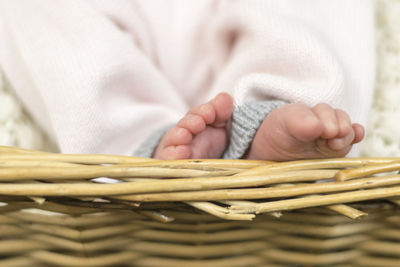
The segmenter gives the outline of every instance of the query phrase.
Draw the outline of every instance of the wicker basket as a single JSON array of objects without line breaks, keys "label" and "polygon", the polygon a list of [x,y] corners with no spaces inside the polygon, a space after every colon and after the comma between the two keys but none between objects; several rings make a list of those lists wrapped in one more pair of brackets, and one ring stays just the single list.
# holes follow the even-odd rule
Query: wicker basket
[{"label": "wicker basket", "polygon": [[400,266],[400,216],[398,206],[400,202],[400,158],[364,158],[297,161],[280,163],[238,160],[200,160],[166,161],[119,156],[55,154],[5,147],[0,147],[0,154],[0,236],[0,266],[258,266]]}]

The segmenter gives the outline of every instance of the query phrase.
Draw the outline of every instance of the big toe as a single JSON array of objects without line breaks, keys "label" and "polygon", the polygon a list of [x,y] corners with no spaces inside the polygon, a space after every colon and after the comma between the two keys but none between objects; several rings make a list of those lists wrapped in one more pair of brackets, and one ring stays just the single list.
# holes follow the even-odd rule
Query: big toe
[{"label": "big toe", "polygon": [[232,97],[229,94],[225,93],[219,93],[211,102],[211,103],[215,110],[215,119],[213,124],[212,125],[217,127],[221,127],[226,125],[226,124],[229,120],[231,118],[234,106]]}]

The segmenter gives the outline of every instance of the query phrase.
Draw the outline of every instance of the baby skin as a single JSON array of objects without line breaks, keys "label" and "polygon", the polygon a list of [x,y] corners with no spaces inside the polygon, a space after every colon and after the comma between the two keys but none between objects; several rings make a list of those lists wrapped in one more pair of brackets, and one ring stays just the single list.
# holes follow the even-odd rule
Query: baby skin
[{"label": "baby skin", "polygon": [[[248,159],[282,161],[315,158],[343,157],[349,152],[353,144],[360,142],[364,136],[364,128],[360,124],[352,123],[347,113],[339,109],[334,109],[330,105],[322,103],[311,107],[298,103],[282,105],[271,112],[264,120],[258,130],[244,158]],[[230,95],[221,93],[208,103],[193,108],[171,129],[163,137],[154,154],[155,158],[166,160],[175,159],[206,158],[220,158],[228,144],[229,132],[229,125],[233,110],[233,101]]]}]

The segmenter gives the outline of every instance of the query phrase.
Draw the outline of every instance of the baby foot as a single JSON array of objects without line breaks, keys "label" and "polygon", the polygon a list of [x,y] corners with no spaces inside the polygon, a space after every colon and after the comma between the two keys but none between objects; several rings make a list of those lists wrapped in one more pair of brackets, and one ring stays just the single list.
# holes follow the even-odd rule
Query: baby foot
[{"label": "baby foot", "polygon": [[364,136],[364,128],[358,124],[352,124],[348,115],[343,111],[338,109],[334,109],[327,104],[319,104],[311,108],[301,104],[286,104],[272,111],[265,119],[260,127],[246,156],[249,159],[260,159],[281,161],[290,160],[313,158],[343,157],[349,152],[353,144],[360,142]]},{"label": "baby foot", "polygon": [[233,111],[233,101],[230,95],[222,92],[209,102],[193,108],[178,122],[176,126],[169,130],[162,139],[154,154],[154,158],[166,160],[177,159],[202,158],[220,158],[228,143],[228,133],[226,128]]}]

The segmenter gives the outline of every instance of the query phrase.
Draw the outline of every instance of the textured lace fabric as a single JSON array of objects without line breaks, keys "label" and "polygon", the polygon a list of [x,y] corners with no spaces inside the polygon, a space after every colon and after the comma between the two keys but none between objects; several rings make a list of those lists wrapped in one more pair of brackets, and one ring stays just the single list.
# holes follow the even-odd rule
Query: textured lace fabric
[{"label": "textured lace fabric", "polygon": [[362,155],[367,156],[400,156],[400,129],[399,125],[400,111],[400,23],[400,2],[395,0],[375,0],[376,14],[376,40],[377,62],[376,84],[374,101],[367,128],[367,136],[362,147]]},{"label": "textured lace fabric", "polygon": [[48,140],[41,130],[25,111],[15,95],[14,94],[0,70],[0,145],[20,147],[25,148],[52,151],[56,151],[55,147],[50,140]]}]

